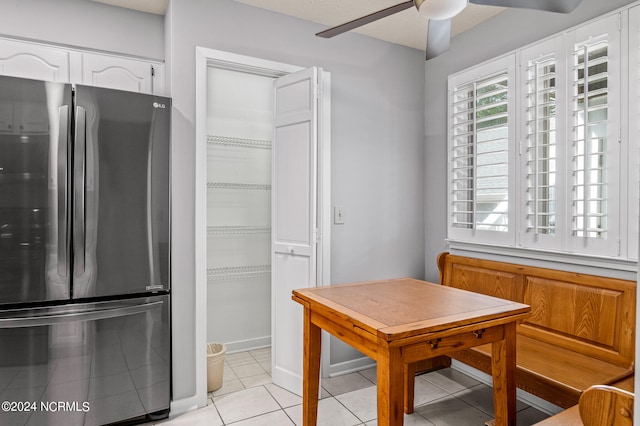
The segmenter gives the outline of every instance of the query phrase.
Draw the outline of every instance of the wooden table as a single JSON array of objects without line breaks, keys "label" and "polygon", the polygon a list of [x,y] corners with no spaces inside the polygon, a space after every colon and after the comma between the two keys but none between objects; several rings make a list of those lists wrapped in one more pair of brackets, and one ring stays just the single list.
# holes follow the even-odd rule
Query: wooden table
[{"label": "wooden table", "polygon": [[413,379],[411,363],[482,344],[492,343],[492,366],[494,393],[494,409],[497,426],[515,426],[516,408],[515,371],[515,338],[516,322],[529,316],[530,306],[522,304],[414,279],[399,279],[293,290],[292,299],[304,306],[303,425],[316,426],[319,387],[321,328],[377,361],[377,398],[378,426],[403,425],[403,403],[406,397],[405,412],[411,413],[413,409]]}]

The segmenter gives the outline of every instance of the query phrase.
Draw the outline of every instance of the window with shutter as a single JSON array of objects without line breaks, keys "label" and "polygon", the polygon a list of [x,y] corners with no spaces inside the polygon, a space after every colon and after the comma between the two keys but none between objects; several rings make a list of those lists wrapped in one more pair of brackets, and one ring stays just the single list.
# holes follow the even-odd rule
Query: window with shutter
[{"label": "window with shutter", "polygon": [[573,69],[575,81],[573,99],[573,145],[572,149],[573,167],[573,180],[572,191],[574,203],[572,223],[574,236],[590,238],[607,238],[607,146],[610,141],[607,137],[608,89],[607,83],[609,78],[607,73],[608,43],[604,40],[594,44],[581,46],[574,54],[575,63]]},{"label": "window with shutter", "polygon": [[492,68],[474,70],[474,74],[462,75],[450,81],[450,184],[450,234],[456,238],[470,238],[482,234],[491,241],[500,240],[505,241],[513,235],[513,212],[509,205],[512,191],[510,184],[510,165],[512,150],[509,146],[511,129],[509,125],[512,115],[510,84],[513,79],[513,57],[508,57]]},{"label": "window with shutter", "polygon": [[566,102],[563,95],[566,85],[565,62],[563,58],[563,37],[556,37],[525,49],[521,53],[520,81],[521,129],[521,182],[522,194],[520,205],[523,230],[520,234],[520,245],[524,247],[557,250],[562,250],[564,228],[563,224],[564,212],[563,200],[565,196],[564,186],[565,160],[564,150],[566,143],[565,132]]},{"label": "window with shutter", "polygon": [[568,153],[569,159],[568,169],[569,221],[569,249],[575,252],[608,256],[619,256],[619,248],[620,159],[619,127],[620,117],[619,94],[620,67],[618,15],[582,27],[573,33],[570,58],[571,62],[569,77],[572,84],[569,95],[570,101],[570,129]]},{"label": "window with shutter", "polygon": [[527,133],[527,151],[526,156],[527,168],[527,232],[538,234],[552,235],[556,233],[556,194],[557,152],[556,131],[557,111],[556,62],[555,55],[551,55],[530,63],[528,68],[527,119],[526,125]]},{"label": "window with shutter", "polygon": [[[638,259],[637,243],[640,190],[631,183],[640,180],[640,152],[635,134],[640,134],[640,118],[630,130],[629,146],[622,149],[624,137],[621,86],[627,75],[622,71],[621,28],[625,14],[615,13],[524,48],[516,52],[450,76],[449,81],[449,238],[453,248],[475,249],[489,245],[498,253],[516,254],[510,247],[520,247],[527,256],[536,254],[543,258],[549,258],[542,250],[576,258],[583,255],[614,259]],[[640,36],[631,31],[630,49],[638,49],[630,58],[632,72],[636,72],[629,97],[631,113],[640,111]],[[629,15],[631,24],[640,29],[640,6]],[[516,57],[519,63],[517,80],[515,74]]]}]

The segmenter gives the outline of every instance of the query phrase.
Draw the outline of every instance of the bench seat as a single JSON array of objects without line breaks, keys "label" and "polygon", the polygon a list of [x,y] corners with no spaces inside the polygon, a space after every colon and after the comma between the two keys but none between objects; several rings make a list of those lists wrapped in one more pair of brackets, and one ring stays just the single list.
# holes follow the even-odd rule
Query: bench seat
[{"label": "bench seat", "polygon": [[[517,335],[516,363],[517,367],[516,380],[518,387],[525,391],[542,398],[554,404],[564,408],[570,407],[578,403],[582,391],[593,385],[614,383],[633,374],[633,369],[619,366],[525,336]],[[451,354],[452,358],[473,366],[487,374],[491,374],[491,344]]]},{"label": "bench seat", "polygon": [[[577,404],[582,393],[592,385],[609,385],[633,374],[635,354],[636,281],[583,274],[441,253],[438,258],[441,284],[531,305],[531,316],[517,325],[516,382],[517,387],[563,408],[568,408]],[[453,353],[451,357],[486,373],[491,374],[491,347],[487,345]]]}]

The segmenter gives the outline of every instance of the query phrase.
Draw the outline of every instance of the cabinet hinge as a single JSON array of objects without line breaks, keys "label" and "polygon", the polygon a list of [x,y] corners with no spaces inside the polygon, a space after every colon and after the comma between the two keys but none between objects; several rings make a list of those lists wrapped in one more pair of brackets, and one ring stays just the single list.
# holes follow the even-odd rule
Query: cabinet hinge
[{"label": "cabinet hinge", "polygon": [[320,241],[321,239],[321,233],[317,228],[313,230],[313,235],[314,243],[316,243]]},{"label": "cabinet hinge", "polygon": [[154,87],[155,79],[155,69],[153,65],[151,65],[151,77],[150,81],[151,85],[151,92],[152,94],[155,93],[155,85]]}]

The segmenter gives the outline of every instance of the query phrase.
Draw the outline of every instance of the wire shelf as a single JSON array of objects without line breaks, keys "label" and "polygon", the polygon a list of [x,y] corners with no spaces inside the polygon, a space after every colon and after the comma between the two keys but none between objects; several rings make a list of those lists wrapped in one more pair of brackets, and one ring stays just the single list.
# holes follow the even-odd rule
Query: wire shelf
[{"label": "wire shelf", "polygon": [[271,227],[267,225],[263,226],[211,226],[207,228],[207,235],[244,235],[265,234],[269,234],[271,231]]},{"label": "wire shelf", "polygon": [[267,149],[271,149],[272,142],[267,140],[258,140],[239,138],[220,136],[209,135],[207,138],[207,143],[211,145],[216,145],[231,146],[247,148]]},{"label": "wire shelf", "polygon": [[255,266],[227,267],[215,268],[207,268],[207,281],[235,280],[251,278],[260,278],[270,276],[271,272],[271,265],[257,265]]},{"label": "wire shelf", "polygon": [[219,189],[242,190],[271,190],[271,184],[250,184],[240,183],[218,182],[207,182],[207,189]]}]

